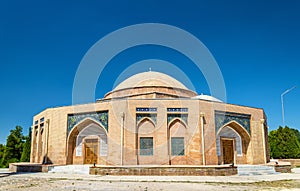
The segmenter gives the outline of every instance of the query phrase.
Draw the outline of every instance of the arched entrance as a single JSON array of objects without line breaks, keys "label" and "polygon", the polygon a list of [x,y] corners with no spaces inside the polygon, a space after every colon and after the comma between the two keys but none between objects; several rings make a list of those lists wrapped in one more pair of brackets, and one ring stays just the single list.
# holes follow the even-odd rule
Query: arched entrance
[{"label": "arched entrance", "polygon": [[250,136],[246,130],[238,123],[234,121],[231,121],[220,128],[218,132],[217,131],[216,142],[217,148],[218,164],[229,164],[233,163],[238,164],[246,164],[247,162],[247,152],[250,141]]},{"label": "arched entrance", "polygon": [[68,143],[67,141],[68,146],[67,164],[106,164],[106,160],[108,147],[107,142],[107,133],[104,127],[98,122],[90,118],[86,118],[76,125],[71,131],[68,137]]}]

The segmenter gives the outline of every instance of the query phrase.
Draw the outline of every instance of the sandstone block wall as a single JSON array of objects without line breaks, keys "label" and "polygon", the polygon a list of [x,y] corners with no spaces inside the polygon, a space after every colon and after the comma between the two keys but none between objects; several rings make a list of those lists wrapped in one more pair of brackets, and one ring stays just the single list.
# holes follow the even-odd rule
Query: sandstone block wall
[{"label": "sandstone block wall", "polygon": [[[47,109],[33,117],[32,138],[31,163],[37,163],[68,164],[83,164],[83,159],[74,155],[74,147],[68,144],[69,139],[67,131],[68,114],[109,110],[108,124],[109,124],[107,137],[108,141],[108,155],[103,159],[99,159],[98,163],[110,165],[136,165],[141,157],[137,155],[138,141],[136,134],[138,130],[138,125],[136,119],[136,108],[157,108],[156,116],[157,115],[155,127],[152,133],[155,142],[154,155],[150,156],[142,157],[145,163],[154,164],[172,164],[203,165],[204,160],[206,165],[217,165],[221,159],[217,155],[216,146],[215,111],[224,111],[247,114],[251,115],[251,138],[246,152],[242,156],[236,157],[236,163],[241,164],[264,164],[269,159],[266,135],[265,115],[262,109],[241,106],[200,100],[182,99],[151,99],[141,100],[137,99],[127,100],[113,100],[81,105],[52,108]],[[187,122],[184,122],[185,128],[184,132],[185,148],[185,156],[170,156],[170,125],[167,119],[168,113],[166,108],[188,108],[187,116],[188,114]],[[201,126],[200,114],[204,115],[203,133]],[[204,142],[204,150],[202,150],[202,142]],[[202,132],[204,135],[204,140],[202,140]]]}]

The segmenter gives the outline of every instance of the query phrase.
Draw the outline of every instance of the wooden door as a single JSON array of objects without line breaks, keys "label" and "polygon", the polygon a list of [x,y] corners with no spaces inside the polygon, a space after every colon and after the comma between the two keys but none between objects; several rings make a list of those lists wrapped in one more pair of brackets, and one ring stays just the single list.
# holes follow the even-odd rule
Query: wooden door
[{"label": "wooden door", "polygon": [[85,142],[85,155],[84,164],[90,164],[97,163],[98,155],[98,147],[99,143],[98,139],[86,139]]},{"label": "wooden door", "polygon": [[230,164],[234,162],[234,153],[233,144],[233,140],[222,140],[223,154],[223,164]]}]

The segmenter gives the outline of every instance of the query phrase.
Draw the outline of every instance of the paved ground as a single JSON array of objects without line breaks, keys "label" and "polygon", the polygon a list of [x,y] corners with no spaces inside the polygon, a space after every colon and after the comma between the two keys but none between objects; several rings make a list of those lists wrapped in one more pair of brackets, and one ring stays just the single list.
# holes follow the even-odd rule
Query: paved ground
[{"label": "paved ground", "polygon": [[0,169],[0,191],[10,190],[19,191],[38,191],[43,190],[48,191],[55,191],[59,190],[68,191],[75,191],[118,190],[154,191],[161,191],[170,190],[174,191],[197,190],[274,190],[300,190],[300,168],[296,169],[293,169],[293,173],[288,174],[249,176],[197,176],[114,176],[105,176],[83,175],[48,173],[28,173],[14,174],[8,173],[7,169]]}]

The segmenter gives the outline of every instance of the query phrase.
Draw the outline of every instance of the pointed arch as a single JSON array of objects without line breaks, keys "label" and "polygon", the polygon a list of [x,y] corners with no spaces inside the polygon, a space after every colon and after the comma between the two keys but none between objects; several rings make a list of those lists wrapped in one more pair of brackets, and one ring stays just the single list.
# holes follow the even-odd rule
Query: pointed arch
[{"label": "pointed arch", "polygon": [[237,132],[241,137],[247,141],[250,141],[251,138],[249,134],[245,128],[240,124],[237,122],[233,120],[225,124],[220,128],[216,134],[217,136],[222,130],[222,129],[228,126]]},{"label": "pointed arch", "polygon": [[154,158],[155,152],[156,143],[155,140],[155,127],[156,125],[153,120],[149,117],[143,117],[137,124],[136,144],[137,158],[137,163],[140,164],[151,164],[155,163],[155,156]]},{"label": "pointed arch", "polygon": [[169,130],[174,124],[176,124],[178,122],[184,126],[186,129],[187,127],[187,123],[186,125],[185,121],[178,117],[176,117],[170,121],[168,125]]},{"label": "pointed arch", "polygon": [[140,127],[145,121],[149,121],[154,127],[156,126],[155,122],[149,117],[144,117],[137,122],[137,127]]},{"label": "pointed arch", "polygon": [[[216,133],[216,148],[218,159],[218,164],[225,164],[228,158],[228,156],[232,156],[234,158],[232,159],[234,163],[242,164],[247,162],[247,153],[251,138],[248,132],[242,125],[237,122],[233,120],[223,125]],[[232,140],[232,144],[228,148],[228,141],[226,143],[226,140]],[[227,153],[228,149],[231,150],[232,147],[233,151],[232,155]]]},{"label": "pointed arch", "polygon": [[67,140],[69,140],[70,135],[73,133],[77,133],[77,131],[79,132],[84,128],[91,123],[94,123],[98,125],[102,128],[103,128],[107,135],[108,135],[108,133],[106,129],[101,123],[94,119],[90,117],[86,117],[88,118],[85,118],[78,122],[71,130],[68,135]]},{"label": "pointed arch", "polygon": [[82,120],[73,127],[70,132],[67,138],[67,164],[73,164],[73,158],[74,156],[83,157],[82,154],[82,141],[87,137],[92,136],[96,137],[95,136],[99,137],[99,144],[101,145],[100,152],[100,156],[106,156],[107,154],[107,139],[108,133],[107,131],[101,123],[92,118],[88,117]]},{"label": "pointed arch", "polygon": [[220,147],[221,143],[221,138],[230,138],[235,140],[235,149],[237,153],[237,155],[241,156],[243,151],[242,144],[242,139],[241,135],[232,128],[230,126],[226,126],[218,133],[216,142],[217,146],[217,155],[220,156],[221,156],[221,149]]},{"label": "pointed arch", "polygon": [[175,165],[186,164],[186,159],[185,157],[187,153],[186,147],[187,135],[187,125],[185,121],[181,118],[179,117],[175,117],[169,122],[168,127],[168,147],[169,165]]}]

